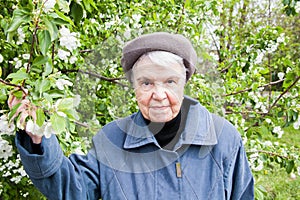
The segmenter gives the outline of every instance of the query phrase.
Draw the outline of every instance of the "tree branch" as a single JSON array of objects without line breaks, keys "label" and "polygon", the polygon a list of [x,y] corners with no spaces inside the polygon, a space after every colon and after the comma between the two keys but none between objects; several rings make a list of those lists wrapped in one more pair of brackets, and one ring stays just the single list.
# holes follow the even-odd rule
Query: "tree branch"
[{"label": "tree branch", "polygon": [[[246,89],[235,92],[229,94],[221,95],[226,97],[227,96],[229,96],[234,95],[242,93],[249,91],[253,90],[251,89],[253,88],[246,88]],[[275,85],[284,81],[286,79],[282,79],[280,80],[268,83],[264,85],[260,86],[257,87],[259,88],[266,87],[268,86]]]},{"label": "tree branch", "polygon": [[262,153],[270,155],[276,157],[274,156],[280,157],[286,159],[290,159],[290,157],[288,156],[281,155],[277,153],[270,152],[265,150],[258,150],[254,151],[247,151],[247,153]]},{"label": "tree branch", "polygon": [[128,85],[123,84],[117,81],[120,80],[125,79],[124,77],[118,78],[111,78],[105,77],[95,73],[87,71],[85,71],[78,69],[80,70],[62,70],[63,73],[68,72],[77,72],[90,75],[91,76],[98,78],[98,79],[114,83],[119,85],[123,87],[128,87]]},{"label": "tree branch", "polygon": [[298,76],[294,82],[284,91],[283,91],[275,101],[270,107],[268,111],[270,111],[275,105],[276,107],[277,102],[292,88],[300,79],[300,76]]},{"label": "tree branch", "polygon": [[27,94],[27,93],[24,87],[21,85],[14,84],[6,81],[0,78],[0,82],[6,85],[15,87],[20,89],[20,91],[21,89],[23,93],[26,94]]}]

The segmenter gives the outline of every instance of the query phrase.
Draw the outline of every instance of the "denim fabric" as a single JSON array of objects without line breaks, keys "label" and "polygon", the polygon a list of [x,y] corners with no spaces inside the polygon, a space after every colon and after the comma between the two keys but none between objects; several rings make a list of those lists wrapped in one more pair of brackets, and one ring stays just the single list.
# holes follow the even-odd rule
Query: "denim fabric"
[{"label": "denim fabric", "polygon": [[26,134],[17,134],[16,143],[25,169],[35,186],[50,199],[79,200],[87,199],[120,200],[126,199],[131,200],[163,200],[167,199],[178,200],[210,199],[217,200],[227,199],[242,200],[254,199],[253,180],[240,135],[234,127],[226,120],[210,113],[197,102],[185,96],[185,101],[190,104],[185,128],[173,150],[166,150],[160,147],[152,133],[148,130],[140,112],[134,114],[128,117],[107,124],[93,139],[93,148],[85,156],[73,154],[69,158],[65,157],[55,136],[48,139],[42,138],[43,155],[31,154],[30,139]]}]

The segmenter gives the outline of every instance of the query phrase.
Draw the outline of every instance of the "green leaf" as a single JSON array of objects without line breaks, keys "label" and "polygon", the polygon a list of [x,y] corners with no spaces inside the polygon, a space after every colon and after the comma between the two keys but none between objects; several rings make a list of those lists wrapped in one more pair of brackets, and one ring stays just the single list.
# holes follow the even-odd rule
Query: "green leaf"
[{"label": "green leaf", "polygon": [[8,79],[13,79],[12,82],[15,82],[13,83],[20,81],[20,80],[24,80],[28,78],[29,77],[24,68],[23,68],[19,70],[15,73],[12,73],[7,76]]},{"label": "green leaf", "polygon": [[4,94],[0,94],[0,102],[2,103],[7,100],[7,95]]},{"label": "green leaf", "polygon": [[13,13],[13,16],[12,21],[7,31],[8,32],[12,32],[16,30],[21,24],[26,22],[30,22],[30,13],[28,11],[20,9],[16,9]]},{"label": "green leaf", "polygon": [[60,10],[61,10],[65,13],[69,13],[70,9],[69,11],[69,5],[67,1],[65,0],[58,0],[57,2]]},{"label": "green leaf", "polygon": [[73,18],[76,24],[79,24],[81,19],[82,19],[83,15],[83,9],[81,5],[73,1],[71,4],[71,15]]},{"label": "green leaf", "polygon": [[50,96],[52,95],[48,95],[50,94],[44,92],[43,94],[42,94],[45,99],[49,102],[52,102],[53,100],[54,99]]},{"label": "green leaf", "polygon": [[252,86],[252,90],[255,91],[259,86],[259,84],[257,83],[253,83]]},{"label": "green leaf", "polygon": [[259,129],[259,131],[261,134],[262,135],[267,135],[269,132],[268,128],[265,126],[261,126]]},{"label": "green leaf", "polygon": [[59,16],[59,18],[69,23],[73,26],[74,26],[74,24],[72,20],[68,17],[63,14],[63,13],[56,9],[54,9],[55,13]]},{"label": "green leaf", "polygon": [[55,113],[50,116],[50,121],[54,130],[57,134],[59,134],[65,131],[66,129],[66,121],[64,117],[58,115],[58,114]]},{"label": "green leaf", "polygon": [[13,96],[14,96],[18,99],[22,99],[23,95],[23,91],[19,90],[14,92],[13,91]]},{"label": "green leaf", "polygon": [[46,91],[50,89],[51,85],[49,80],[48,79],[43,79],[41,82],[40,86],[39,84],[39,93],[41,94]]},{"label": "green leaf", "polygon": [[83,0],[83,3],[86,10],[91,13],[93,11],[92,6],[95,10],[99,10],[98,9],[94,1],[92,0]]},{"label": "green leaf", "polygon": [[44,30],[38,33],[39,46],[42,54],[45,55],[46,55],[48,50],[51,45],[51,38],[49,32],[50,31]]},{"label": "green leaf", "polygon": [[57,109],[59,111],[63,111],[73,109],[74,105],[74,99],[72,98],[64,98],[66,99],[62,99],[58,102]]},{"label": "green leaf", "polygon": [[294,160],[290,160],[290,162],[289,160],[285,168],[287,173],[289,173],[287,174],[291,173],[295,165]]},{"label": "green leaf", "polygon": [[45,63],[45,66],[44,71],[42,75],[44,77],[45,77],[52,73],[52,63],[48,61],[48,62]]},{"label": "green leaf", "polygon": [[45,20],[44,18],[45,25],[47,29],[48,30],[50,35],[51,41],[52,42],[58,38],[58,29],[56,25],[52,22],[50,21],[46,18]]},{"label": "green leaf", "polygon": [[260,73],[265,75],[266,74],[270,73],[269,72],[269,68],[265,68],[261,70],[260,69]]},{"label": "green leaf", "polygon": [[44,123],[46,117],[45,116],[44,112],[42,108],[38,108],[36,111],[36,121],[37,125],[41,127]]},{"label": "green leaf", "polygon": [[8,120],[10,121],[12,118],[16,113],[16,112],[21,105],[21,103],[16,104],[15,106],[13,106],[8,115]]},{"label": "green leaf", "polygon": [[64,113],[71,119],[73,119],[78,120],[79,118],[79,116],[75,109],[67,109],[69,110],[64,110]]},{"label": "green leaf", "polygon": [[185,8],[186,8],[190,7],[191,1],[190,0],[186,0],[185,3]]},{"label": "green leaf", "polygon": [[47,63],[48,59],[49,61],[49,57],[47,56],[40,56],[36,57],[33,61],[32,65],[35,66],[39,66],[44,64]]}]

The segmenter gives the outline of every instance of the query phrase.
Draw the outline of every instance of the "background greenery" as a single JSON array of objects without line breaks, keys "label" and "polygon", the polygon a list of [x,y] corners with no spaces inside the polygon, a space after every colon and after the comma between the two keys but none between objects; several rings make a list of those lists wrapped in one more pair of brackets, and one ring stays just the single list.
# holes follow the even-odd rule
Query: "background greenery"
[{"label": "background greenery", "polygon": [[[127,115],[137,110],[133,93],[122,72],[120,64],[121,50],[125,42],[139,35],[155,31],[166,31],[182,34],[190,38],[199,56],[198,64],[196,73],[186,87],[186,94],[197,99],[212,112],[222,115],[234,124],[242,135],[256,182],[255,187],[256,199],[299,199],[300,171],[299,151],[300,137],[299,97],[300,51],[300,2],[295,0],[258,0],[214,0],[210,1],[198,0],[113,1],[73,0],[46,0],[0,0],[1,29],[0,34],[0,91],[0,108],[1,112],[0,125],[0,199],[43,199],[39,192],[35,190],[23,169],[14,145],[15,129],[24,129],[22,119],[35,121],[35,131],[41,130],[46,136],[49,130],[57,134],[65,154],[86,152],[91,138],[103,125],[113,120]],[[10,109],[7,102],[9,94],[19,98],[21,102]],[[18,106],[23,106],[28,110],[27,115],[18,112]]]}]

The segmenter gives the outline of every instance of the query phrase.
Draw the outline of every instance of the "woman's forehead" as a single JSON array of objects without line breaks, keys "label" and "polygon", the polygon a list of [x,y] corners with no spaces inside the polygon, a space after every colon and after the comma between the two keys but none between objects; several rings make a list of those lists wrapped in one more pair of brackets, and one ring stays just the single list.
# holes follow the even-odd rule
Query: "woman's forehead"
[{"label": "woman's forehead", "polygon": [[168,65],[161,65],[154,63],[146,56],[137,62],[133,69],[133,73],[152,74],[156,74],[157,76],[161,76],[161,75],[165,76],[176,75],[180,76],[184,75],[185,77],[185,68],[177,62],[171,63]]}]

